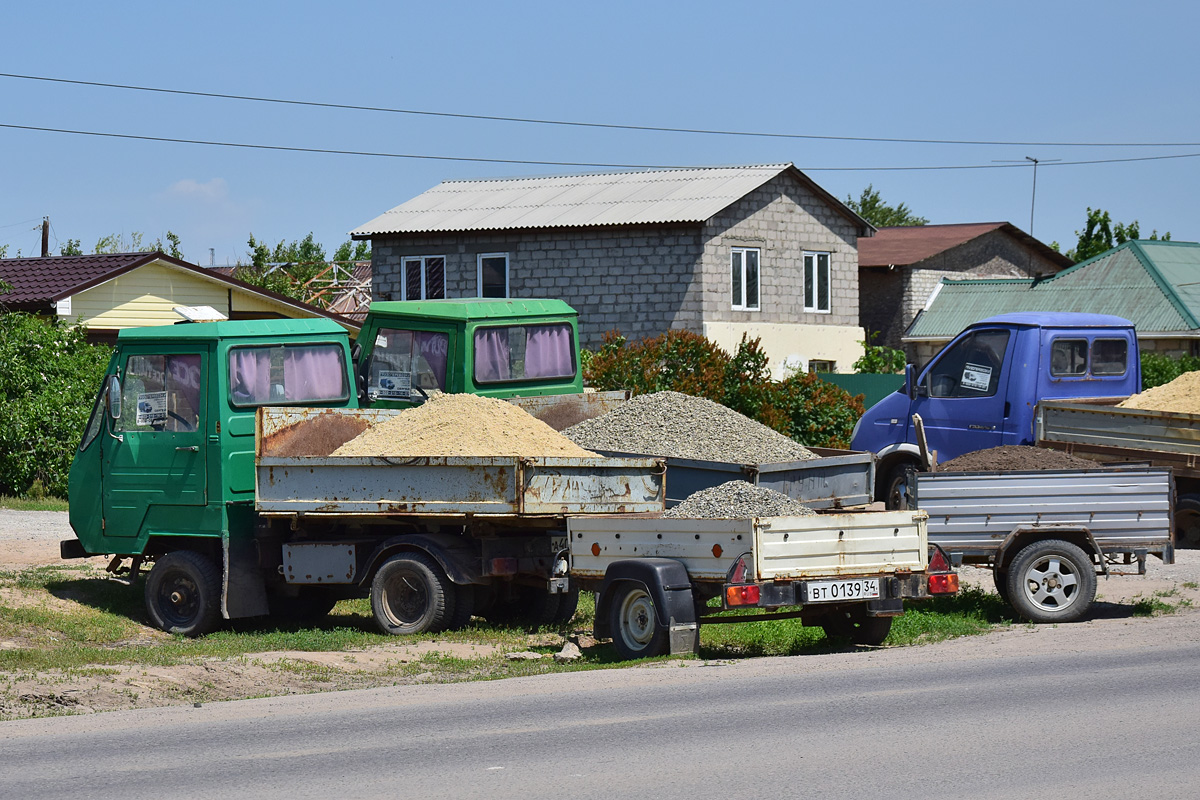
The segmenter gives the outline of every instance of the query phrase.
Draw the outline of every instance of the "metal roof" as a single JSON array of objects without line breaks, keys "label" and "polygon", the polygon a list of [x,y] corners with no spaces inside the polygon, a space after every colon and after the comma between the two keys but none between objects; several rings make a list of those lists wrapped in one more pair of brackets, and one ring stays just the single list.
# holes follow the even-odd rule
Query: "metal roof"
[{"label": "metal roof", "polygon": [[387,234],[610,226],[640,224],[701,223],[785,171],[790,172],[869,236],[874,228],[789,163],[783,164],[604,173],[520,178],[446,181],[350,232],[355,239]]},{"label": "metal roof", "polygon": [[1200,243],[1147,241],[1141,240],[1126,243],[1046,279],[944,280],[927,309],[920,313],[903,338],[907,340],[950,338],[974,322],[997,314],[1019,312],[1085,312],[1114,315],[1133,321],[1139,333],[1193,333],[1200,330]]},{"label": "metal roof", "polygon": [[525,299],[458,298],[411,301],[379,301],[371,304],[371,312],[385,318],[389,313],[437,320],[462,321],[496,319],[527,318],[539,316],[575,316],[575,310],[564,301],[557,299]]},{"label": "metal roof", "polygon": [[944,252],[988,233],[999,231],[1008,234],[1062,268],[1072,266],[1072,260],[1007,222],[881,227],[873,238],[858,243],[859,267],[883,267],[911,265]]}]

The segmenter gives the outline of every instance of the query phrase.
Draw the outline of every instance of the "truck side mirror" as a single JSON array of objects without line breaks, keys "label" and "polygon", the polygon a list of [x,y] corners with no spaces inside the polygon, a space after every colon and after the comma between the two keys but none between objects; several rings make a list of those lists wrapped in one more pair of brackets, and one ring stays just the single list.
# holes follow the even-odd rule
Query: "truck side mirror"
[{"label": "truck side mirror", "polygon": [[911,401],[916,395],[916,375],[915,366],[910,363],[905,366],[904,374],[905,376],[904,383],[906,393]]},{"label": "truck side mirror", "polygon": [[122,397],[121,386],[119,378],[114,375],[109,378],[107,393],[107,404],[109,416],[114,420],[119,419],[122,413]]}]

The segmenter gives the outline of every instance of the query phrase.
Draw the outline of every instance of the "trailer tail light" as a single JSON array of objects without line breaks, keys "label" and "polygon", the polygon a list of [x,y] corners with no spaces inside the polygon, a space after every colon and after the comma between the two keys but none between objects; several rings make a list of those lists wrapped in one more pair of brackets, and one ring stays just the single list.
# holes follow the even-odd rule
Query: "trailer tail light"
[{"label": "trailer tail light", "polygon": [[726,586],[725,593],[726,607],[747,606],[754,606],[758,605],[761,595],[760,587],[756,585],[740,585],[736,586]]},{"label": "trailer tail light", "polygon": [[944,552],[939,546],[932,546],[928,569],[929,572],[949,572],[951,568],[949,561],[946,557]]},{"label": "trailer tail light", "polygon": [[959,588],[959,579],[957,573],[951,573],[930,574],[928,577],[928,590],[931,595],[940,594],[949,594],[956,593]]}]

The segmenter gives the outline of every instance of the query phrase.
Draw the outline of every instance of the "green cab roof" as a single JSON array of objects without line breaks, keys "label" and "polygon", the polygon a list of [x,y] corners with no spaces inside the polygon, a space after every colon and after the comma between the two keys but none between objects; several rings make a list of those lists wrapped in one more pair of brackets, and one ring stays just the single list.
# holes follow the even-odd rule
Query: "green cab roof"
[{"label": "green cab roof", "polygon": [[258,319],[254,320],[232,320],[197,323],[187,322],[170,325],[152,326],[123,329],[118,334],[118,343],[168,339],[179,341],[248,338],[263,338],[320,335],[340,338],[346,336],[346,329],[329,319]]},{"label": "green cab roof", "polygon": [[465,322],[486,320],[527,319],[534,317],[551,317],[576,316],[576,311],[561,299],[507,299],[461,298],[455,299],[408,301],[384,301],[371,303],[369,313],[373,316],[385,316],[392,315],[441,321]]}]

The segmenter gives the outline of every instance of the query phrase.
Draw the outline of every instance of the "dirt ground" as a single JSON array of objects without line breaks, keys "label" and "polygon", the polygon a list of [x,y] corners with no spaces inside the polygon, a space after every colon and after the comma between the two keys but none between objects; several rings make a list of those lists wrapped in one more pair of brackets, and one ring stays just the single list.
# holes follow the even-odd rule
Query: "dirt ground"
[{"label": "dirt ground", "polygon": [[[0,719],[92,712],[387,685],[442,682],[436,661],[422,660],[435,653],[468,660],[505,657],[507,650],[490,645],[426,642],[414,644],[400,643],[348,652],[266,652],[233,659],[210,659],[197,663],[163,666],[111,666],[67,672],[0,672]],[[1005,641],[1007,647],[1044,648],[1048,635],[1020,635],[1017,630],[1029,633],[1061,630],[1063,636],[1088,638],[1110,636],[1128,638],[1132,628],[1144,630],[1146,636],[1184,634],[1193,638],[1200,636],[1200,551],[1180,551],[1175,565],[1164,565],[1151,558],[1146,576],[1116,576],[1100,580],[1097,602],[1087,621],[1067,626],[1018,626],[977,637],[913,648],[912,658],[953,658],[965,648],[989,646],[988,642]],[[58,539],[71,537],[65,513],[0,511],[0,569],[10,571],[37,565],[59,564]],[[1158,594],[1181,610],[1161,622],[1180,633],[1155,633],[1159,620],[1133,617],[1132,603]],[[962,583],[992,590],[990,571],[967,567],[959,570]],[[148,627],[126,645],[162,641],[167,635]],[[551,634],[529,645],[557,647],[564,643],[563,637]],[[848,668],[861,652],[802,658],[846,658]],[[20,649],[22,642],[0,640],[0,649]],[[595,643],[582,631],[577,639],[584,648]],[[87,561],[101,571],[106,563],[102,557]],[[50,602],[70,604],[72,599],[58,596]],[[0,596],[0,601],[11,606],[13,597]],[[668,667],[692,662],[669,662]]]}]

